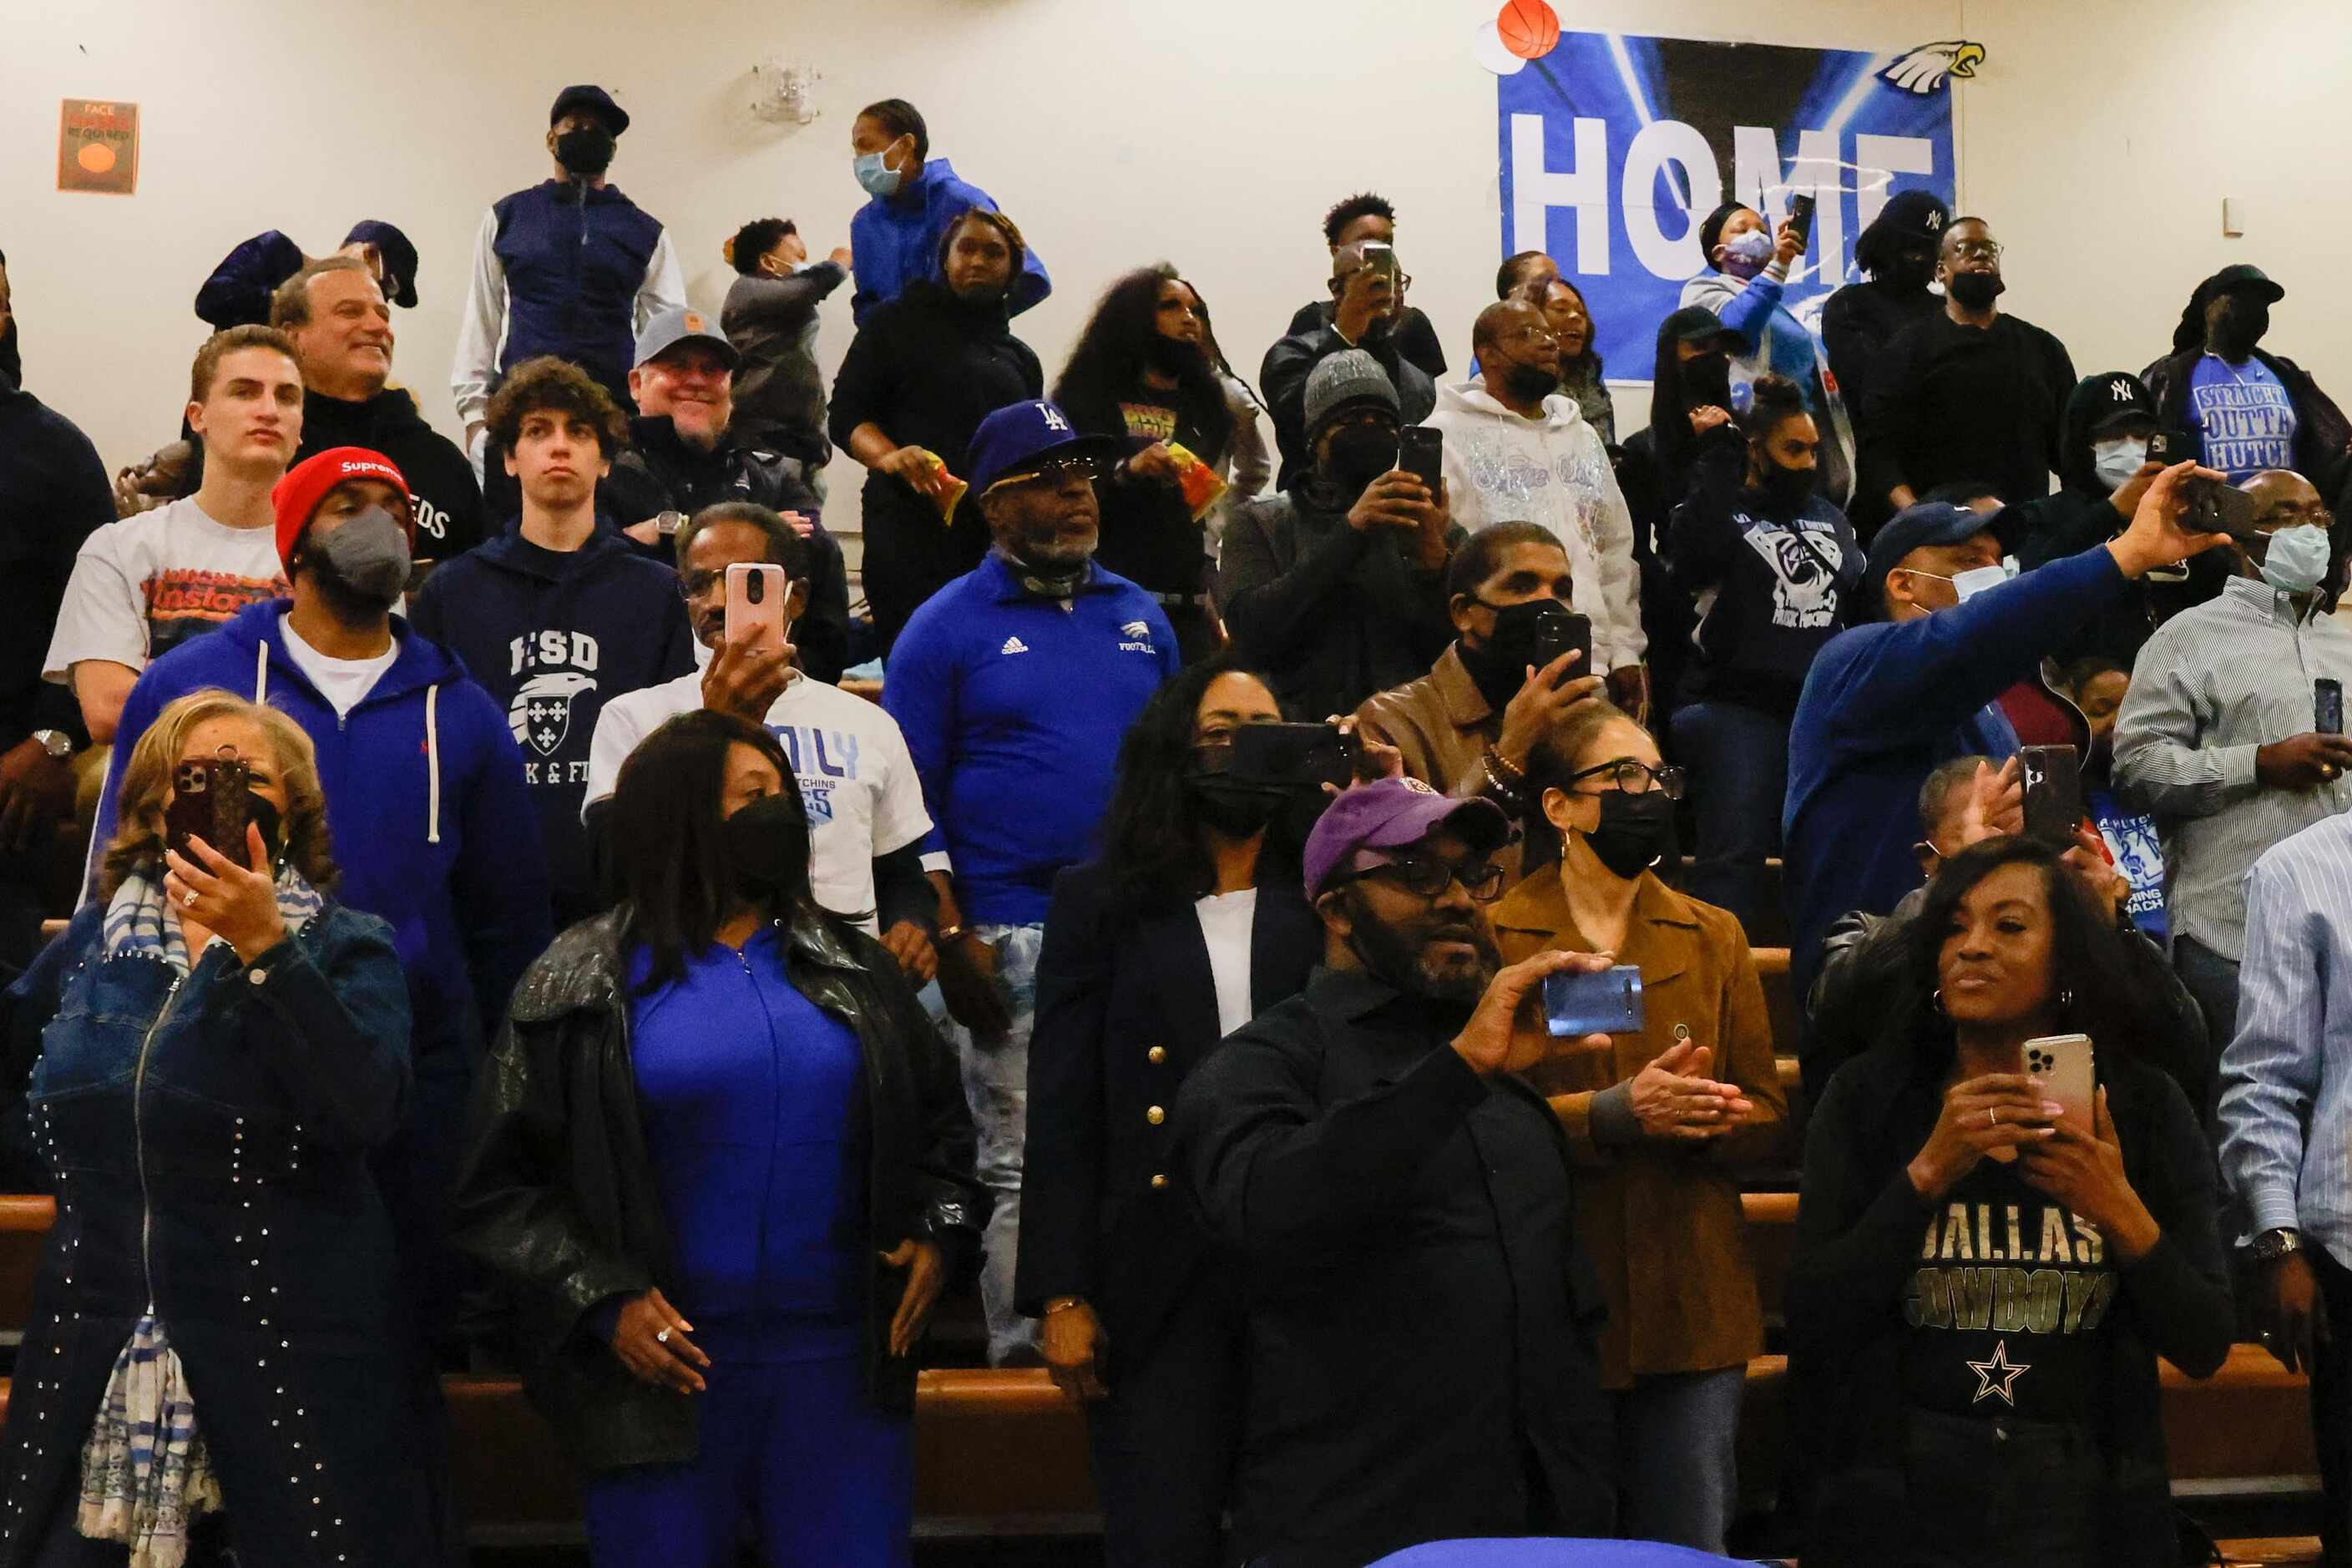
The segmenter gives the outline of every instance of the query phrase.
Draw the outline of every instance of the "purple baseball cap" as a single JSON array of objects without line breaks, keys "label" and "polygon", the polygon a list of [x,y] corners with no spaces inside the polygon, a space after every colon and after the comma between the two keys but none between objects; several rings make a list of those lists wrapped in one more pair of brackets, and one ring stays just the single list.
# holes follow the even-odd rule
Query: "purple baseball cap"
[{"label": "purple baseball cap", "polygon": [[1510,838],[1510,821],[1497,805],[1483,798],[1459,799],[1444,795],[1417,778],[1396,777],[1359,784],[1341,793],[1325,810],[1310,833],[1303,852],[1303,875],[1309,898],[1321,894],[1336,876],[1347,870],[1357,851],[1395,849],[1416,844],[1441,826],[1451,826],[1486,853],[1499,847]]}]

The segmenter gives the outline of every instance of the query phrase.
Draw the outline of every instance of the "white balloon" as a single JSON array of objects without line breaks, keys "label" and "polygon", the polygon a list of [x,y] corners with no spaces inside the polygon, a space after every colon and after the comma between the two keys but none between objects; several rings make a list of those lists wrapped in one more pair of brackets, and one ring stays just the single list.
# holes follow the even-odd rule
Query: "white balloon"
[{"label": "white balloon", "polygon": [[1489,16],[1474,29],[1472,52],[1478,65],[1499,76],[1517,75],[1528,62],[1509,51],[1501,39],[1496,16]]}]

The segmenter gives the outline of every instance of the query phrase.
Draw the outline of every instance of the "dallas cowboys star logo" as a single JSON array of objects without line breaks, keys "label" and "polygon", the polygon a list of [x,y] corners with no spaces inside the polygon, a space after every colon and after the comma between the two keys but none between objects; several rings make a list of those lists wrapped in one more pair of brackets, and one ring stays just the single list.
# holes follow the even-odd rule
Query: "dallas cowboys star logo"
[{"label": "dallas cowboys star logo", "polygon": [[2030,1363],[2012,1363],[2007,1361],[2005,1341],[1999,1341],[1990,1360],[1984,1362],[1969,1362],[1965,1364],[1979,1377],[1979,1387],[1972,1396],[1972,1404],[1990,1396],[1997,1396],[2014,1409],[2013,1384],[2019,1376],[2031,1369]]}]

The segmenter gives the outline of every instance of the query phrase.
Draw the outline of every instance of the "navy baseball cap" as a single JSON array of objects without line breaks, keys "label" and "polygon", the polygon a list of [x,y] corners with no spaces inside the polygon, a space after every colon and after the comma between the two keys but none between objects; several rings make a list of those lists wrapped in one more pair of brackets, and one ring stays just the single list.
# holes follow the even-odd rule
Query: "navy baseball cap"
[{"label": "navy baseball cap", "polygon": [[371,244],[376,247],[385,268],[384,284],[393,302],[404,308],[415,308],[418,302],[415,286],[419,259],[415,246],[400,229],[389,223],[374,220],[364,220],[354,225],[342,242],[345,247],[354,244]]},{"label": "navy baseball cap", "polygon": [[658,313],[650,320],[637,339],[634,365],[641,367],[684,342],[698,342],[708,344],[719,353],[730,368],[739,363],[739,353],[705,313],[690,307],[677,307]]},{"label": "navy baseball cap", "polygon": [[1349,869],[1359,850],[1380,851],[1401,848],[1418,843],[1440,827],[1452,827],[1483,854],[1501,847],[1510,837],[1510,822],[1499,806],[1484,797],[1458,798],[1444,795],[1419,779],[1401,775],[1356,784],[1338,795],[1317,820],[1302,853],[1302,874],[1310,899],[1327,890],[1336,877]]},{"label": "navy baseball cap", "polygon": [[1909,552],[1921,548],[1957,544],[1990,531],[2001,539],[2004,513],[1982,514],[1969,508],[1944,502],[1921,502],[1899,511],[1881,528],[1869,545],[1866,561],[1865,589],[1884,605],[1884,580]]},{"label": "navy baseball cap", "polygon": [[573,110],[588,110],[598,115],[616,138],[627,130],[631,118],[603,88],[593,84],[579,84],[565,88],[556,98],[550,114],[551,127]]},{"label": "navy baseball cap", "polygon": [[1111,459],[1120,455],[1122,444],[1110,437],[1080,433],[1066,414],[1051,401],[1033,400],[1004,405],[982,419],[969,445],[971,472],[966,477],[974,495],[982,494],[1003,479],[1026,472],[1051,457],[1087,456]]}]

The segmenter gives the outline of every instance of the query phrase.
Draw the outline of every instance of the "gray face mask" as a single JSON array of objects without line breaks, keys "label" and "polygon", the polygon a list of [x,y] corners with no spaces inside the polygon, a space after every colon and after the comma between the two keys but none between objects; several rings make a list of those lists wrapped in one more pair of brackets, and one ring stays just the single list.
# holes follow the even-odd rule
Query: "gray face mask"
[{"label": "gray face mask", "polygon": [[388,611],[403,594],[411,570],[408,539],[398,521],[381,507],[372,507],[344,521],[310,547],[310,564],[355,606],[378,612]]}]

